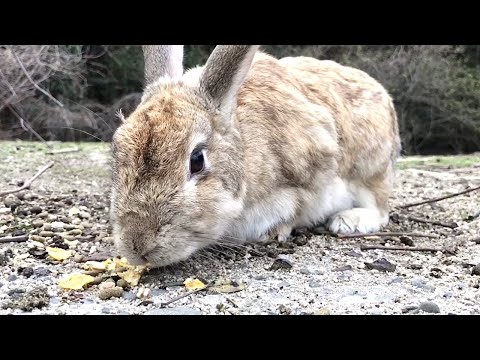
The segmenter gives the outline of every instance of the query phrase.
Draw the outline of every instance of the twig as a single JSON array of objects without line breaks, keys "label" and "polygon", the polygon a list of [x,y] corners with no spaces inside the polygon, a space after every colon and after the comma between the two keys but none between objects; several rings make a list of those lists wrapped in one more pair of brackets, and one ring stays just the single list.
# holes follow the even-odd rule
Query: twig
[{"label": "twig", "polygon": [[457,228],[458,226],[457,224],[453,222],[451,223],[446,223],[438,221],[423,219],[411,216],[407,216],[407,219],[416,222],[429,224],[436,225],[453,229]]},{"label": "twig", "polygon": [[194,293],[196,293],[207,289],[208,288],[213,285],[213,282],[208,284],[204,287],[199,289],[193,290],[178,296],[166,302],[160,304],[160,307],[165,307],[170,304],[188,296]]},{"label": "twig", "polygon": [[338,235],[332,234],[332,235],[337,237],[338,238],[361,238],[377,236],[378,237],[399,236],[419,237],[434,238],[438,238],[439,236],[435,234],[412,233],[407,232],[379,232],[381,233],[376,233],[364,234],[360,233],[348,234],[336,234]]},{"label": "twig", "polygon": [[39,86],[32,78],[26,69],[22,62],[17,55],[13,50],[11,47],[9,47],[12,54],[15,58],[15,59],[21,68],[23,72],[33,86],[38,90],[44,94],[61,107],[65,107],[64,106],[61,102],[56,99],[47,91]]},{"label": "twig", "polygon": [[480,186],[477,187],[469,189],[459,192],[445,196],[432,199],[423,201],[399,206],[399,208],[405,209],[408,208],[425,204],[430,203],[437,202],[443,200],[461,195],[478,190],[480,189]]},{"label": "twig", "polygon": [[0,238],[0,243],[17,242],[24,242],[28,240],[28,235],[21,235],[17,236],[5,237]]},{"label": "twig", "polygon": [[81,150],[78,148],[67,148],[65,149],[54,150],[47,152],[47,154],[52,155],[57,154],[61,154],[73,152],[77,152]]},{"label": "twig", "polygon": [[381,250],[402,251],[411,251],[432,252],[437,252],[439,251],[443,253],[444,249],[437,248],[421,247],[411,247],[393,246],[373,245],[361,245],[359,250],[377,250],[377,249]]},{"label": "twig", "polygon": [[17,189],[0,192],[0,196],[4,196],[9,194],[16,193],[29,188],[33,182],[34,181],[47,170],[53,166],[54,162],[52,161],[40,169],[34,176],[24,183],[24,185]]}]

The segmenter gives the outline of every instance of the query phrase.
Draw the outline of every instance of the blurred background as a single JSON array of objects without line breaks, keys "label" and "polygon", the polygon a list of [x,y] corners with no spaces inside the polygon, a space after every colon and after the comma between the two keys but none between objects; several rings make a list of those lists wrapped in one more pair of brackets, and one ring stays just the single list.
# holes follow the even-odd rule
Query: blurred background
[{"label": "blurred background", "polygon": [[[109,141],[119,122],[115,115],[120,108],[126,116],[136,107],[140,99],[143,83],[143,60],[140,46],[116,45],[0,45],[0,140],[77,141]],[[385,86],[394,99],[400,125],[404,154],[456,154],[480,152],[480,45],[265,45],[262,50],[277,57],[302,55],[331,60],[364,70]],[[204,64],[215,45],[186,45],[184,67],[188,68]]]}]

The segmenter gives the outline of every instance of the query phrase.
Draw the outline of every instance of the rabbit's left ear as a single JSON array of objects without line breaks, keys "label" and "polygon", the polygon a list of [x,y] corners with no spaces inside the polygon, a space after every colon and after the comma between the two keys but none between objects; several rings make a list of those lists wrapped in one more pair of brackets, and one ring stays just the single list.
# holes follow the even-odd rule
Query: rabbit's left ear
[{"label": "rabbit's left ear", "polygon": [[200,79],[200,88],[213,101],[215,106],[220,110],[223,119],[229,119],[232,112],[236,105],[236,100],[237,94],[247,75],[252,63],[254,56],[260,45],[218,45],[214,50],[208,59]]},{"label": "rabbit's left ear", "polygon": [[161,77],[167,77],[174,80],[179,79],[183,73],[183,45],[143,45],[142,47],[144,56],[145,66],[145,86],[147,86]]}]

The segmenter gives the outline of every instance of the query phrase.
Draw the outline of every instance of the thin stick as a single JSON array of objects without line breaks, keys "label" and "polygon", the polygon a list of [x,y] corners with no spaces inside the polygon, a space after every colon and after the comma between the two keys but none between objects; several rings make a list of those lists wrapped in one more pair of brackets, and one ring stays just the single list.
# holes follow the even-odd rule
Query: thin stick
[{"label": "thin stick", "polygon": [[181,299],[187,297],[192,294],[195,293],[205,290],[213,284],[213,282],[208,284],[204,287],[199,289],[193,290],[178,296],[166,302],[160,304],[160,307],[165,307],[168,305]]},{"label": "thin stick", "polygon": [[17,236],[5,237],[0,238],[0,243],[17,242],[24,242],[28,240],[28,235],[21,235]]},{"label": "thin stick", "polygon": [[331,235],[340,238],[361,238],[377,236],[377,237],[400,236],[419,237],[434,238],[438,238],[439,236],[435,234],[412,233],[406,232],[378,232],[380,233],[361,234],[363,233],[345,234],[336,234],[338,235],[333,234]]},{"label": "thin stick", "polygon": [[16,193],[29,188],[33,182],[34,181],[47,170],[53,166],[54,162],[52,161],[43,167],[31,178],[27,181],[24,185],[17,189],[5,191],[6,192],[0,192],[0,196],[4,196],[9,194]]},{"label": "thin stick", "polygon": [[407,219],[416,222],[429,224],[436,225],[453,229],[457,228],[459,226],[455,223],[446,223],[438,221],[423,219],[411,216],[407,216]]},{"label": "thin stick", "polygon": [[399,208],[403,208],[404,209],[429,203],[437,202],[446,199],[454,197],[461,195],[478,190],[480,189],[480,186],[477,187],[469,189],[456,193],[445,196],[432,199],[423,201],[399,206]]},{"label": "thin stick", "polygon": [[52,155],[57,154],[61,154],[73,152],[77,152],[81,150],[78,148],[67,148],[65,149],[54,150],[47,152],[47,154]]},{"label": "thin stick", "polygon": [[26,69],[22,62],[17,55],[10,46],[9,48],[10,50],[15,59],[21,68],[23,72],[32,85],[38,90],[44,94],[61,107],[65,107],[64,106],[61,102],[56,99],[47,91],[39,86],[32,78]]},{"label": "thin stick", "polygon": [[410,251],[431,252],[437,252],[439,251],[443,253],[444,249],[437,248],[419,247],[409,247],[393,246],[373,245],[361,245],[359,250],[377,250],[377,249],[381,250],[402,251]]}]

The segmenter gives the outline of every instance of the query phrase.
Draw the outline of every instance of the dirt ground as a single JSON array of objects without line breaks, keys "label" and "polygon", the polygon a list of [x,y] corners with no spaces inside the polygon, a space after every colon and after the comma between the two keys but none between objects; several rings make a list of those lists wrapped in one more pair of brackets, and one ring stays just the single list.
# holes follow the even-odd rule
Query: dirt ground
[{"label": "dirt ground", "polygon": [[[0,198],[0,314],[322,314],[480,314],[480,190],[433,203],[402,209],[401,205],[447,195],[480,185],[480,156],[424,157],[409,157],[400,159],[395,190],[391,200],[392,208],[390,225],[383,231],[418,234],[345,239],[330,236],[321,228],[297,231],[292,242],[285,244],[250,245],[236,249],[214,249],[202,252],[183,264],[160,269],[145,269],[137,285],[121,273],[100,268],[117,256],[112,245],[108,220],[110,170],[108,144],[92,143],[52,143],[50,148],[40,143],[16,142],[0,142],[0,192],[20,186],[51,160],[56,163],[34,182],[31,189]],[[60,284],[68,275],[86,273],[94,280],[76,290],[63,289]],[[178,299],[188,291],[184,283],[186,279],[197,279],[210,286]],[[52,258],[52,248],[67,256],[63,261]],[[10,235],[25,241],[3,242]],[[388,249],[364,249],[373,245],[383,246]],[[393,245],[401,250],[391,250]],[[71,149],[79,151],[60,152]]]}]

